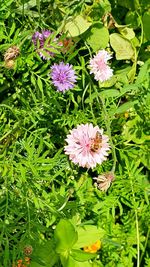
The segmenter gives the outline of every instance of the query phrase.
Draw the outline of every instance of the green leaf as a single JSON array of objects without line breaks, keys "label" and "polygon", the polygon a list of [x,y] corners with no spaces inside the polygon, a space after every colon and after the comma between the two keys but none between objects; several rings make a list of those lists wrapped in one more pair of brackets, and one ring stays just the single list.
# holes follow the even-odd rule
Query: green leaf
[{"label": "green leaf", "polygon": [[[141,144],[145,142],[146,141],[148,141],[149,136],[145,135],[143,131],[142,124],[143,126],[143,122],[141,118],[137,115],[136,116],[134,119],[127,121],[125,125],[124,124],[124,129],[123,134],[124,138],[129,142],[132,140],[133,142],[137,144]],[[142,158],[142,153],[141,156]]]},{"label": "green leaf", "polygon": [[133,101],[130,101],[121,105],[121,107],[120,105],[116,111],[116,114],[124,113],[125,112],[132,107],[134,107],[134,106],[137,102],[137,100]]},{"label": "green leaf", "polygon": [[132,46],[132,45],[129,40],[126,39],[119,34],[118,33],[114,33],[110,35],[110,43],[112,47],[116,53],[116,59],[119,60],[128,59],[132,59],[134,55],[134,50]]},{"label": "green leaf", "polygon": [[103,82],[99,82],[99,87],[101,88],[105,87],[104,88],[112,87],[117,81],[117,75],[113,75],[110,79]]},{"label": "green leaf", "polygon": [[32,73],[31,78],[31,82],[35,87],[36,85],[36,80],[34,75]]},{"label": "green leaf", "polygon": [[10,38],[11,36],[14,32],[16,27],[16,25],[13,21],[13,23],[10,30],[9,35]]},{"label": "green leaf", "polygon": [[10,6],[13,1],[14,3],[14,0],[4,0],[6,1],[1,1],[0,10],[0,11],[5,10],[6,10],[8,6]]},{"label": "green leaf", "polygon": [[83,262],[81,261],[87,261],[96,257],[98,255],[95,253],[90,253],[82,251],[83,250],[72,249],[71,252],[71,256],[77,261]]},{"label": "green leaf", "polygon": [[41,266],[51,267],[56,263],[58,259],[58,255],[55,253],[54,246],[54,240],[49,240],[51,241],[47,241],[44,245],[40,244],[34,247],[33,248],[32,260],[31,261],[30,267],[43,267]]},{"label": "green leaf", "polygon": [[94,24],[88,32],[86,36],[86,40],[89,45],[90,45],[94,52],[95,52],[100,49],[104,48],[108,45],[109,39],[109,33],[107,28],[102,25],[104,24],[99,23],[95,23],[97,24]]},{"label": "green leaf", "polygon": [[114,89],[107,89],[109,90],[105,90],[99,93],[99,95],[105,98],[113,97],[117,97],[121,94],[120,93],[118,90]]},{"label": "green leaf", "polygon": [[143,18],[143,29],[145,37],[149,42],[150,39],[150,26],[149,28],[150,22],[150,12],[148,11],[144,13]]},{"label": "green leaf", "polygon": [[121,94],[126,94],[124,93],[132,91],[132,93],[135,92],[137,92],[138,88],[139,87],[135,84],[130,84],[126,85],[120,89]]},{"label": "green leaf", "polygon": [[92,263],[88,262],[89,261],[84,261],[84,263],[82,262],[76,261],[71,255],[66,259],[68,260],[64,260],[61,256],[61,262],[63,266],[64,267],[92,267]]},{"label": "green leaf", "polygon": [[86,246],[90,245],[94,243],[98,240],[103,238],[105,231],[101,228],[96,227],[98,226],[90,225],[84,225],[83,227],[79,227],[77,230],[78,234],[78,239],[76,243],[73,247],[74,248],[82,248]]},{"label": "green leaf", "polygon": [[133,29],[132,29],[128,27],[123,27],[119,29],[120,33],[127,39],[130,40],[134,38],[135,37],[135,33],[134,33]]},{"label": "green leaf", "polygon": [[39,76],[38,75],[37,83],[40,90],[43,95],[43,85],[41,80]]},{"label": "green leaf", "polygon": [[144,82],[145,80],[149,80],[149,72],[148,71],[150,67],[150,59],[148,59],[140,69],[138,76],[136,80],[136,84],[140,84]]},{"label": "green leaf", "polygon": [[57,226],[55,230],[54,236],[56,243],[56,251],[59,253],[66,251],[71,249],[76,242],[78,237],[77,232],[76,232],[74,227],[70,222],[69,220],[61,219]]},{"label": "green leaf", "polygon": [[88,22],[80,15],[76,16],[75,18],[71,17],[69,19],[65,25],[64,30],[64,31],[68,33],[68,36],[74,37],[78,36],[82,34],[90,27],[92,23]]},{"label": "green leaf", "polygon": [[127,12],[125,20],[126,24],[130,25],[133,29],[137,29],[140,25],[140,19],[136,11],[128,11],[128,14]]}]

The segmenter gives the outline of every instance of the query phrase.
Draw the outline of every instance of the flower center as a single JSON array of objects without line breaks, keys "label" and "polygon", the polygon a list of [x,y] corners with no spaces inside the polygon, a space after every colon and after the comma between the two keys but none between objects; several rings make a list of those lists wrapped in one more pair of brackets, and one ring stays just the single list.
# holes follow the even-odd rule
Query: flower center
[{"label": "flower center", "polygon": [[63,72],[61,72],[59,73],[57,78],[60,83],[65,83],[66,81],[66,74]]}]

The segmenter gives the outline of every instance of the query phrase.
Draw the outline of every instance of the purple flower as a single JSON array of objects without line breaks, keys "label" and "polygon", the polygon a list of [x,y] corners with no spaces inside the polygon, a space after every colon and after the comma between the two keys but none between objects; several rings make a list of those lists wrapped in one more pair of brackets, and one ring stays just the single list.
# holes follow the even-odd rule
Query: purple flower
[{"label": "purple flower", "polygon": [[[47,49],[45,48],[53,48],[52,44],[51,46],[50,44],[50,40],[45,46],[45,42],[49,36],[53,34],[54,33],[48,30],[42,30],[41,34],[39,31],[38,33],[38,31],[33,34],[32,39],[32,40],[34,44],[37,49],[37,51],[41,58],[45,59],[49,59],[50,57],[48,56],[54,56],[54,53],[50,51]],[[61,43],[58,42],[58,38],[54,38],[53,41],[54,42],[55,42],[60,46],[62,46]]]},{"label": "purple flower", "polygon": [[51,74],[52,82],[55,87],[57,87],[57,91],[65,92],[66,91],[73,88],[76,81],[76,77],[75,72],[72,67],[74,66],[67,64],[69,63],[65,64],[62,62],[58,64],[54,63],[54,64],[51,68]]}]

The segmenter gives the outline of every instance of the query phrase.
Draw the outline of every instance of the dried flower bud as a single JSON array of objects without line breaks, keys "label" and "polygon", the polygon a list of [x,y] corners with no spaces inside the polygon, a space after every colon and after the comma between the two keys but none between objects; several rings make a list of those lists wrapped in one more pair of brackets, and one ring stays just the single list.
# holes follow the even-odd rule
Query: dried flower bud
[{"label": "dried flower bud", "polygon": [[102,191],[105,191],[106,192],[110,186],[112,182],[114,179],[114,173],[110,172],[106,173],[103,174],[98,176],[99,177],[95,177],[92,179],[96,180],[96,184],[97,188],[98,188]]},{"label": "dried flower bud", "polygon": [[4,56],[4,60],[5,62],[10,60],[13,59],[14,59],[19,55],[20,51],[18,47],[17,46],[13,46],[9,48],[8,49],[5,53]]},{"label": "dried flower bud", "polygon": [[26,245],[28,246],[25,246],[23,250],[25,255],[27,256],[31,255],[33,251],[33,247],[30,245]]},{"label": "dried flower bud", "polygon": [[13,68],[15,64],[14,60],[7,60],[9,61],[5,61],[5,67],[9,69],[13,69]]}]

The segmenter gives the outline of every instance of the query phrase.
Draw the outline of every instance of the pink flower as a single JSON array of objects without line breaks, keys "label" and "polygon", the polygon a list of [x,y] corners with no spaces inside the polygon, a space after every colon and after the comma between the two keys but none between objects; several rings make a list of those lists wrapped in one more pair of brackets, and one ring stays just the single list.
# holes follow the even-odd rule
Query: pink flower
[{"label": "pink flower", "polygon": [[106,192],[110,186],[112,182],[114,179],[114,174],[111,172],[107,172],[109,173],[105,173],[101,175],[98,175],[98,177],[95,177],[92,179],[96,180],[96,183],[95,183],[98,188],[102,191],[105,191]]},{"label": "pink flower", "polygon": [[94,127],[91,123],[89,124],[83,124],[79,125],[74,129],[69,132],[71,133],[67,135],[66,142],[69,144],[65,146],[65,154],[69,155],[69,159],[75,164],[77,164],[80,166],[88,168],[92,168],[96,167],[96,164],[102,164],[103,161],[107,159],[108,153],[110,149],[108,142],[109,139],[107,135],[103,135],[103,129],[101,129],[97,126]]},{"label": "pink flower", "polygon": [[110,58],[111,60],[111,56],[107,51],[103,50],[101,50],[93,57],[95,58],[90,59],[90,64],[89,66],[91,70],[90,69],[90,74],[94,74],[95,78],[95,80],[102,82],[103,82],[109,79],[113,76],[113,71],[109,66],[107,62]]}]

